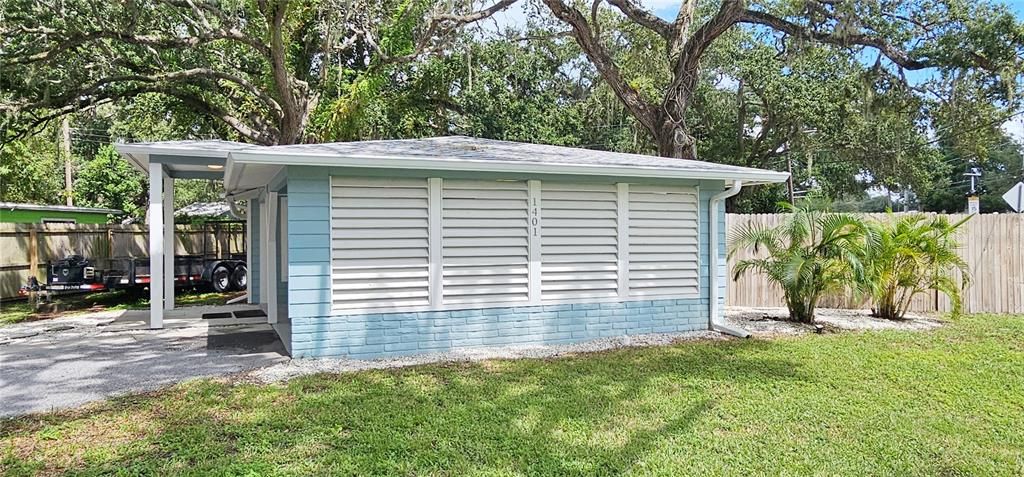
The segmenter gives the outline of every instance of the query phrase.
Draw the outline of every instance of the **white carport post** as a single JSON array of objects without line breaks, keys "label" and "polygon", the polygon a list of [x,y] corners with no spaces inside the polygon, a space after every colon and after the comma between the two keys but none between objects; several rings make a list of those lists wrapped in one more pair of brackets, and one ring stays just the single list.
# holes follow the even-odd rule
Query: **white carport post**
[{"label": "white carport post", "polygon": [[268,323],[270,319],[270,312],[268,299],[271,290],[267,264],[270,256],[270,252],[268,244],[269,240],[269,206],[268,193],[264,188],[259,195],[260,200],[259,236],[260,249],[258,258],[260,283],[259,287],[260,293],[260,304],[268,316]]},{"label": "white carport post", "polygon": [[277,247],[278,215],[278,192],[267,192],[266,217],[265,225],[267,239],[263,244],[267,250],[265,262],[261,264],[261,270],[266,269],[267,294],[265,300],[267,307],[268,323],[274,324],[278,322],[278,290],[279,284],[277,271],[279,258]]},{"label": "white carport post", "polygon": [[[253,225],[253,216],[254,208],[252,204],[254,197],[250,197],[247,201],[246,210],[246,235],[245,239],[246,253],[246,262],[249,274],[254,268],[253,266],[255,258],[252,253],[253,239],[254,238],[252,229]],[[254,296],[251,287],[253,280],[250,274],[248,281],[249,286],[246,295],[246,299],[247,303],[252,304],[256,303],[253,298]]]},{"label": "white carport post", "polygon": [[150,306],[149,327],[154,329],[163,328],[163,320],[164,308],[163,297],[165,292],[164,283],[164,242],[165,238],[164,223],[165,207],[163,201],[164,197],[165,173],[163,166],[157,162],[149,162],[149,205],[148,209],[149,227],[150,297]]},{"label": "white carport post", "polygon": [[164,310],[173,310],[175,306],[175,274],[174,263],[176,248],[175,236],[174,213],[173,207],[174,199],[174,179],[165,173],[163,180],[163,218],[164,228],[163,232],[164,236],[163,243],[165,248],[164,259],[164,270],[166,278],[164,284]]}]

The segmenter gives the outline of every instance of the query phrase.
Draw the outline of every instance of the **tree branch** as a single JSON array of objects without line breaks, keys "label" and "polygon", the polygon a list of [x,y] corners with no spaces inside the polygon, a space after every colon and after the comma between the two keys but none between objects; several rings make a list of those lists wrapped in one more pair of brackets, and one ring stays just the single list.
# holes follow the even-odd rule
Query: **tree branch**
[{"label": "tree branch", "polygon": [[[862,33],[844,34],[838,34],[830,32],[824,32],[800,25],[764,12],[749,10],[745,10],[738,21],[742,23],[762,25],[791,36],[807,40],[811,40],[846,47],[855,45],[875,48],[892,61],[901,67],[910,70],[917,70],[937,66],[933,62],[927,59],[914,59],[905,51],[879,38]],[[974,60],[979,61],[985,60],[979,56]]]},{"label": "tree branch", "polygon": [[[191,37],[168,37],[156,35],[136,35],[124,32],[105,30],[101,30],[83,33],[67,37],[48,49],[35,53],[22,56],[15,53],[3,55],[7,60],[2,65],[25,65],[49,60],[61,53],[92,42],[106,39],[115,40],[134,45],[168,49],[192,48],[204,44],[219,40],[229,40],[238,42],[251,47],[264,56],[269,57],[269,49],[261,43],[234,29],[219,29]],[[45,31],[37,34],[47,35]]]},{"label": "tree branch", "polygon": [[601,74],[604,79],[627,108],[647,129],[653,133],[657,130],[657,121],[655,115],[655,109],[625,80],[610,54],[595,36],[582,13],[560,0],[543,0],[547,5],[554,15],[571,26],[573,36],[584,52]]},{"label": "tree branch", "polygon": [[637,3],[632,0],[607,0],[609,4],[613,5],[623,13],[628,18],[638,24],[655,32],[667,41],[671,41],[676,33],[673,25],[663,20],[647,10]]},{"label": "tree branch", "polygon": [[488,18],[518,2],[520,0],[501,0],[487,8],[465,14],[454,14],[448,13],[431,15],[427,28],[415,45],[412,52],[404,55],[392,56],[382,50],[367,28],[357,28],[360,34],[379,58],[380,64],[394,64],[408,62],[414,60],[420,56],[438,47],[435,43],[437,39],[446,37],[462,26]]}]

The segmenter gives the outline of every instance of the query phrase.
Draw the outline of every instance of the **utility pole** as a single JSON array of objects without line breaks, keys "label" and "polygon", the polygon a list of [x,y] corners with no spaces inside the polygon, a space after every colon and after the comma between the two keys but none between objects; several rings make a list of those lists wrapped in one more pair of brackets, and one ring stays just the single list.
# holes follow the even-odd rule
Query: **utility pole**
[{"label": "utility pole", "polygon": [[977,167],[971,167],[970,171],[962,175],[970,177],[971,182],[969,195],[968,196],[968,201],[967,214],[976,214],[980,213],[980,200],[976,192],[976,179],[982,175],[980,171]]},{"label": "utility pole", "polygon": [[789,176],[787,183],[788,189],[789,201],[791,205],[795,205],[794,188],[793,172],[792,163],[792,159],[787,155],[787,164]]},{"label": "utility pole", "polygon": [[73,206],[72,160],[71,151],[71,137],[69,116],[65,115],[61,123],[62,141],[62,153],[64,161],[65,177],[65,194],[67,206]]}]

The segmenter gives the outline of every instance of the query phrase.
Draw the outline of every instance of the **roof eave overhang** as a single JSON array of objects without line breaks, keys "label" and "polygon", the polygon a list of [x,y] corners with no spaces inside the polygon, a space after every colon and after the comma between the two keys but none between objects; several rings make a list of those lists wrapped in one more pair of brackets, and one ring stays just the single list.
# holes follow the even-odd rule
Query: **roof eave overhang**
[{"label": "roof eave overhang", "polygon": [[149,175],[149,170],[150,156],[165,156],[170,157],[174,156],[198,158],[214,158],[224,160],[228,157],[228,151],[224,150],[208,149],[202,149],[183,147],[168,147],[150,144],[115,144],[115,149],[133,165],[137,169],[145,174]]},{"label": "roof eave overhang", "polygon": [[304,166],[318,166],[352,168],[402,169],[477,172],[492,172],[526,174],[632,177],[643,178],[717,180],[740,180],[747,184],[779,183],[788,180],[789,173],[753,169],[737,171],[689,170],[670,168],[576,164],[527,163],[517,161],[473,160],[437,158],[415,158],[406,156],[310,154],[254,152],[235,151],[229,154],[226,167],[225,184],[230,189],[243,173],[245,164]]}]

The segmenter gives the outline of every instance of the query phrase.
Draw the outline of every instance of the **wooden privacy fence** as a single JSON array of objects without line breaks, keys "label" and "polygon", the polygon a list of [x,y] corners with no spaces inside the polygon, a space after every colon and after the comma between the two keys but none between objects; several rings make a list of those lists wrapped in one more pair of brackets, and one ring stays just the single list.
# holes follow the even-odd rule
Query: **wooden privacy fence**
[{"label": "wooden privacy fence", "polygon": [[[958,234],[960,256],[967,262],[973,280],[964,294],[964,311],[970,313],[988,312],[1024,314],[1024,214],[988,214],[973,217],[962,226]],[[781,290],[758,273],[748,272],[735,281],[731,280],[733,267],[738,260],[754,256],[749,250],[740,250],[728,263],[729,280],[726,305],[756,307],[760,306],[773,307],[784,306]],[[780,224],[785,219],[786,214],[727,214],[726,220],[728,232],[749,224],[771,227]],[[915,298],[910,311],[928,312],[937,311],[942,312],[951,311],[951,302],[940,293],[930,291]],[[863,301],[858,301],[849,296],[830,296],[823,300],[820,307],[861,308],[869,305]],[[860,214],[868,220],[886,220],[887,214]],[[967,217],[961,214],[946,215],[952,223]]]},{"label": "wooden privacy fence", "polygon": [[[16,297],[19,287],[25,284],[29,276],[35,276],[45,284],[45,266],[48,261],[58,260],[69,255],[81,255],[90,259],[101,259],[115,257],[148,257],[148,230],[146,225],[42,224],[17,224],[1,223],[0,228],[0,299]],[[175,255],[204,255],[216,257],[245,253],[245,224],[240,222],[214,222],[200,225],[184,224],[176,225],[175,240]]]}]

